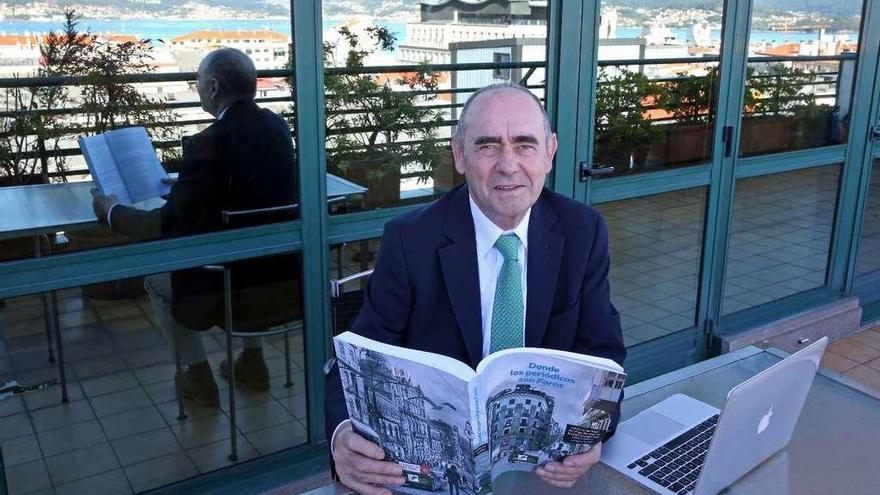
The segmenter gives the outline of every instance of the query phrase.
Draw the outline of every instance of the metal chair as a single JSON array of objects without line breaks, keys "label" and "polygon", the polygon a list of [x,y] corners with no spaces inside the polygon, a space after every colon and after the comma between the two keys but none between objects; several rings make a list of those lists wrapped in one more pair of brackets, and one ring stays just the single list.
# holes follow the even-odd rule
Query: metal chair
[{"label": "metal chair", "polygon": [[[242,289],[233,286],[233,272],[243,273],[256,263],[278,261],[271,258],[255,258],[218,265],[209,265],[201,268],[222,275],[224,316],[222,329],[226,338],[226,357],[229,368],[229,390],[230,436],[231,448],[229,459],[237,462],[237,425],[235,401],[235,377],[232,339],[265,337],[283,334],[286,375],[285,387],[293,386],[291,374],[289,332],[302,329],[302,308],[290,303],[298,288],[298,280],[283,279]],[[221,211],[221,218],[224,226],[232,226],[234,220],[254,225],[276,221],[286,214],[295,212],[298,208],[297,204],[276,207],[235,211]],[[251,318],[247,321],[235,320],[233,313],[233,305],[240,309],[249,305],[265,316],[261,318]],[[183,401],[178,389],[177,394],[179,409],[178,421],[182,421],[188,417],[184,409]],[[284,254],[285,261],[294,267],[296,262],[291,254]],[[175,352],[175,363],[178,371],[181,367],[179,352]],[[273,308],[278,302],[282,302],[279,307]]]},{"label": "metal chair", "polygon": [[347,292],[343,291],[343,286],[349,283],[365,279],[373,273],[373,269],[369,269],[338,279],[334,279],[330,281],[332,324],[333,336],[338,335],[349,328],[358,314],[363,301],[364,294],[363,289],[359,289]]}]

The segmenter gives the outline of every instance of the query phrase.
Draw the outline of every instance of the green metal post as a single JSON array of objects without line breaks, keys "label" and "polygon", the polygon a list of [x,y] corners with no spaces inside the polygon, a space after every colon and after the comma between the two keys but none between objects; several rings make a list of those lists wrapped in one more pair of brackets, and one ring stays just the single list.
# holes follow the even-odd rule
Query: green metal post
[{"label": "green metal post", "polygon": [[305,336],[308,424],[311,443],[319,443],[325,441],[323,408],[324,388],[323,364],[329,356],[329,257],[327,240],[328,224],[326,201],[325,127],[323,77],[321,0],[296,0],[292,5],[294,49],[295,103],[297,112],[296,129],[302,218],[305,325]]},{"label": "green metal post", "polygon": [[859,244],[869,189],[873,150],[870,134],[871,127],[877,123],[880,104],[880,76],[877,71],[880,66],[880,56],[878,44],[869,40],[880,40],[880,0],[867,0],[864,7],[855,78],[856,83],[853,92],[846,157],[842,174],[830,256],[827,283],[830,289],[848,294],[852,291]]},{"label": "green metal post", "polygon": [[[713,139],[712,168],[705,228],[697,316],[697,326],[706,329],[711,326],[706,322],[717,321],[720,315],[727,252],[734,198],[735,168],[737,159],[745,81],[751,14],[751,0],[728,0],[726,4],[722,37],[716,118]],[[725,152],[725,138],[732,140],[727,147],[730,152],[728,157]],[[703,333],[702,347],[705,348],[705,340],[708,336]],[[731,127],[732,131],[725,136],[725,127]]]},{"label": "green metal post", "polygon": [[[576,168],[581,161],[591,162],[593,158],[593,147],[595,135],[594,123],[595,119],[595,106],[596,84],[598,72],[598,35],[601,13],[601,2],[584,1],[580,17],[572,16],[585,32],[580,37],[579,67],[581,76],[578,84],[577,152],[577,158],[574,162]],[[591,181],[581,183],[578,179],[575,183],[575,197],[580,198],[587,203],[592,203],[591,192],[592,186]]]},{"label": "green metal post", "polygon": [[556,155],[552,187],[556,192],[573,198],[576,181],[577,106],[573,104],[572,95],[577,95],[579,72],[570,68],[576,68],[579,60],[581,28],[579,21],[581,17],[581,6],[579,1],[551,1],[549,25],[547,70],[547,110],[553,126],[556,131],[559,146]]}]

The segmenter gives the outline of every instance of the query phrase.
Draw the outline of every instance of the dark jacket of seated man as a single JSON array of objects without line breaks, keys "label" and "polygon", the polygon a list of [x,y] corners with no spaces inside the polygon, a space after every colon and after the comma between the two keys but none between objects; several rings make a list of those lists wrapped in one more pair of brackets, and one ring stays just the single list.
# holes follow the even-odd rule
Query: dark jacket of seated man
[{"label": "dark jacket of seated man", "polygon": [[[438,353],[457,359],[475,368],[481,359],[482,339],[478,268],[474,226],[471,214],[467,186],[463,184],[430,205],[392,220],[386,224],[374,272],[365,292],[363,307],[352,327],[353,332],[375,340],[412,349]],[[528,234],[525,346],[572,351],[611,359],[622,365],[626,354],[618,314],[610,301],[608,237],[604,220],[593,208],[564,197],[545,188],[531,210]],[[325,406],[327,440],[331,440],[334,430],[348,416],[337,365],[327,375]],[[613,416],[612,432],[619,419],[619,407]]]},{"label": "dark jacket of seated man", "polygon": [[[272,111],[259,108],[251,98],[234,103],[210,126],[189,139],[184,149],[181,169],[164,206],[155,210],[145,211],[120,205],[112,209],[110,221],[115,233],[139,239],[196,235],[229,228],[247,226],[243,224],[222,225],[220,211],[264,208],[295,203],[298,189],[291,133],[284,119]],[[192,330],[204,330],[223,321],[222,276],[196,268],[172,272],[173,313],[176,320]],[[288,257],[284,262],[260,258],[242,263],[245,269],[234,270],[233,283],[237,289],[293,277],[299,272]]]}]

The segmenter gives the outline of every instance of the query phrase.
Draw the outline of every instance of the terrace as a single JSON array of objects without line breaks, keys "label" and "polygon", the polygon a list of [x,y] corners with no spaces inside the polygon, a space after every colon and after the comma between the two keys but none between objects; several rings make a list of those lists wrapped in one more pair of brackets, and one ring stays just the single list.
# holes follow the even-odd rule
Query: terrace
[{"label": "terrace", "polygon": [[[280,224],[147,244],[112,238],[90,221],[1,235],[0,280],[11,283],[0,289],[0,377],[23,388],[0,400],[0,441],[7,493],[140,493],[242,464],[244,470],[263,462],[323,459],[321,367],[329,348],[331,301],[322,294],[327,281],[372,268],[383,221],[438,197],[462,181],[451,166],[450,135],[466,96],[501,73],[523,74],[515,79],[544,100],[568,151],[561,149],[551,187],[596,206],[609,224],[612,299],[620,313],[625,343],[637,360],[629,376],[635,382],[721,352],[699,339],[708,322],[766,321],[760,314],[787,315],[793,300],[809,309],[844,295],[878,299],[880,225],[876,221],[878,175],[864,173],[861,208],[851,203],[853,166],[868,170],[880,151],[869,149],[859,166],[850,152],[871,143],[851,135],[865,130],[865,85],[859,77],[857,52],[830,56],[742,56],[743,105],[721,100],[730,80],[717,69],[730,61],[720,55],[680,58],[595,60],[594,98],[579,96],[577,118],[567,117],[558,80],[573,76],[555,60],[377,66],[325,67],[322,75],[299,66],[320,65],[319,41],[299,49],[294,69],[260,70],[258,76],[275,87],[256,101],[288,119],[300,169],[301,218]],[[294,253],[304,275],[290,301],[306,315],[290,337],[293,386],[285,386],[285,351],[282,336],[270,337],[263,349],[272,377],[269,391],[235,390],[239,459],[230,461],[228,385],[218,371],[226,354],[224,333],[215,327],[203,339],[223,399],[218,410],[186,404],[188,419],[179,420],[173,386],[174,358],[142,287],[143,275],[278,253]],[[75,139],[121,124],[129,114],[151,117],[139,123],[155,131],[153,143],[170,173],[179,165],[181,137],[194,134],[213,122],[193,96],[194,72],[93,76],[60,76],[0,79],[0,91],[32,95],[62,91],[72,97],[59,106],[25,105],[0,112],[0,138],[19,147],[3,149],[0,195],[15,188],[72,187],[91,179]],[[880,391],[880,349],[875,330],[868,329],[835,343],[822,364]],[[130,87],[142,92],[173,83],[184,89],[172,99],[150,99],[135,107],[118,107],[111,118],[85,96],[94,87]],[[860,255],[840,261],[842,204],[865,216],[859,232],[850,236]],[[389,120],[379,114],[392,100],[421,111],[417,120]],[[351,82],[368,76],[373,89],[352,99]],[[577,181],[579,161],[605,173]],[[853,264],[845,286],[833,277],[843,262]],[[352,187],[335,194],[327,172]],[[718,188],[731,192],[726,206],[719,207]],[[733,114],[742,124],[725,131]],[[480,81],[456,86],[451,81]]]}]

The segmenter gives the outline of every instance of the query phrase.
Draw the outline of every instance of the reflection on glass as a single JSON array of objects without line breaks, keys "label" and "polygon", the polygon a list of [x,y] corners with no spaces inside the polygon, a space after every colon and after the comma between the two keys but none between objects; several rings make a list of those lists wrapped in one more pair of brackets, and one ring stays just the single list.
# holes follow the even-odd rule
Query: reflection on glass
[{"label": "reflection on glass", "polygon": [[824,285],[841,166],[826,166],[766,176],[737,180],[735,192],[732,233],[728,250],[722,306],[722,314],[729,314],[817,287]]},{"label": "reflection on glass", "polygon": [[370,275],[369,271],[373,269],[381,238],[373,238],[331,246],[330,251],[331,295],[331,335],[336,335],[350,329],[362,306],[363,294]]},{"label": "reflection on glass", "polygon": [[[381,8],[372,16],[325,24],[325,96],[327,123],[327,165],[329,171],[364,189],[365,193],[334,206],[331,212],[340,213],[423,202],[434,199],[465,180],[454,171],[449,145],[451,133],[459,111],[473,90],[492,83],[513,82],[525,85],[543,99],[548,11],[553,2],[441,2],[407,4],[390,12]],[[483,68],[461,71],[438,64],[483,64]],[[325,12],[333,12],[341,7],[334,2],[324,2]],[[388,20],[391,13],[396,20],[406,13],[412,21]]]},{"label": "reflection on glass", "polygon": [[378,252],[381,238],[376,238],[366,239],[345,243],[333,245],[330,249],[330,271],[332,279],[340,279],[359,272],[371,269],[374,267],[376,256]]},{"label": "reflection on glass", "polygon": [[782,11],[769,1],[756,0],[753,10],[752,29],[750,35],[740,150],[742,157],[812,148],[843,143],[846,139],[855,71],[862,3],[857,0],[812,5],[809,11]]},{"label": "reflection on glass", "polygon": [[880,281],[880,160],[875,160],[872,170],[867,202],[864,214],[857,261],[855,272],[857,286],[876,286]]},{"label": "reflection on glass", "polygon": [[686,5],[670,5],[659,11],[610,0],[602,3],[598,47],[599,67],[596,99],[594,157],[597,164],[614,166],[614,176],[655,171],[704,163],[711,158],[716,99],[717,63],[720,50],[720,27],[724,5],[722,1],[706,3],[702,10],[696,11]]},{"label": "reflection on glass", "polygon": [[676,72],[668,77],[651,78],[644,73],[617,66],[600,66],[597,88],[595,126],[596,130],[595,155],[597,164],[614,166],[614,175],[647,172],[703,163],[711,158],[717,72],[714,68],[718,64],[692,63],[684,70],[679,66],[675,67]]},{"label": "reflection on glass", "polygon": [[612,259],[610,275],[613,302],[620,313],[625,342],[628,346],[676,332],[694,325],[697,289],[703,231],[706,188],[695,188],[595,205],[605,218],[609,228],[609,247]]},{"label": "reflection on glass", "polygon": [[[236,18],[208,22],[183,20],[154,22],[148,20],[170,13],[166,4],[148,7],[133,20],[128,10],[101,11],[101,20],[94,19],[94,6],[72,3],[58,21],[57,11],[28,12],[35,17],[2,21],[5,37],[0,42],[4,55],[0,66],[5,78],[36,77],[34,86],[0,88],[0,203],[0,242],[10,245],[0,253],[0,262],[36,255],[34,234],[42,234],[40,255],[108,246],[127,242],[94,228],[95,219],[91,211],[91,177],[77,145],[77,138],[129,126],[145,126],[165,170],[171,174],[185,168],[183,142],[209,127],[216,119],[202,108],[196,84],[196,70],[206,54],[219,46],[237,48],[249,56],[259,71],[284,68],[289,59],[290,23],[286,21],[258,22]],[[290,118],[290,83],[283,78],[259,77],[255,84],[257,104]],[[197,160],[191,156],[228,156],[225,137],[216,144],[198,147],[187,160],[191,171]],[[280,160],[264,155],[260,163],[278,162],[278,169],[295,167],[291,156]],[[47,77],[80,76],[80,82],[57,86]],[[286,122],[279,118],[275,128],[290,142]],[[291,177],[282,180],[294,195],[298,193],[296,181]],[[151,82],[139,82],[129,75],[151,73]],[[241,120],[231,108],[225,115],[227,122]],[[228,202],[224,209],[255,207]],[[174,235],[190,235],[194,231],[177,231]],[[209,164],[221,168],[216,158]],[[226,194],[239,196],[241,189]],[[241,143],[249,143],[241,132]],[[181,81],[178,73],[188,74]]]},{"label": "reflection on glass", "polygon": [[[11,493],[30,493],[35,489],[61,492],[83,486],[101,486],[111,493],[141,492],[230,465],[230,413],[227,380],[223,377],[221,362],[226,359],[224,331],[213,326],[201,332],[189,332],[180,342],[181,360],[208,372],[185,385],[194,398],[183,399],[188,418],[180,421],[175,392],[175,352],[169,336],[178,332],[167,327],[167,314],[162,312],[162,296],[167,294],[168,273],[147,277],[151,290],[161,295],[155,304],[146,292],[144,277],[7,299],[0,307],[0,331],[4,344],[0,357],[0,372],[6,397],[2,400],[3,464]],[[275,314],[292,318],[289,342],[292,386],[286,386],[285,348],[283,336],[277,335],[246,344],[247,364],[236,378],[235,395],[239,461],[244,461],[307,442],[307,424],[300,278],[281,280],[250,276],[235,283],[233,316],[239,329],[245,329],[247,290],[257,290],[266,303],[279,307]],[[300,256],[290,254],[278,258],[294,267],[297,273],[301,267]],[[62,360],[69,403],[63,403],[59,369]],[[194,400],[212,396],[219,400],[219,407]],[[250,358],[259,354],[264,376]],[[258,265],[273,258],[261,258],[245,262]],[[235,340],[235,356],[242,344]],[[277,324],[267,320],[257,324]]]}]

